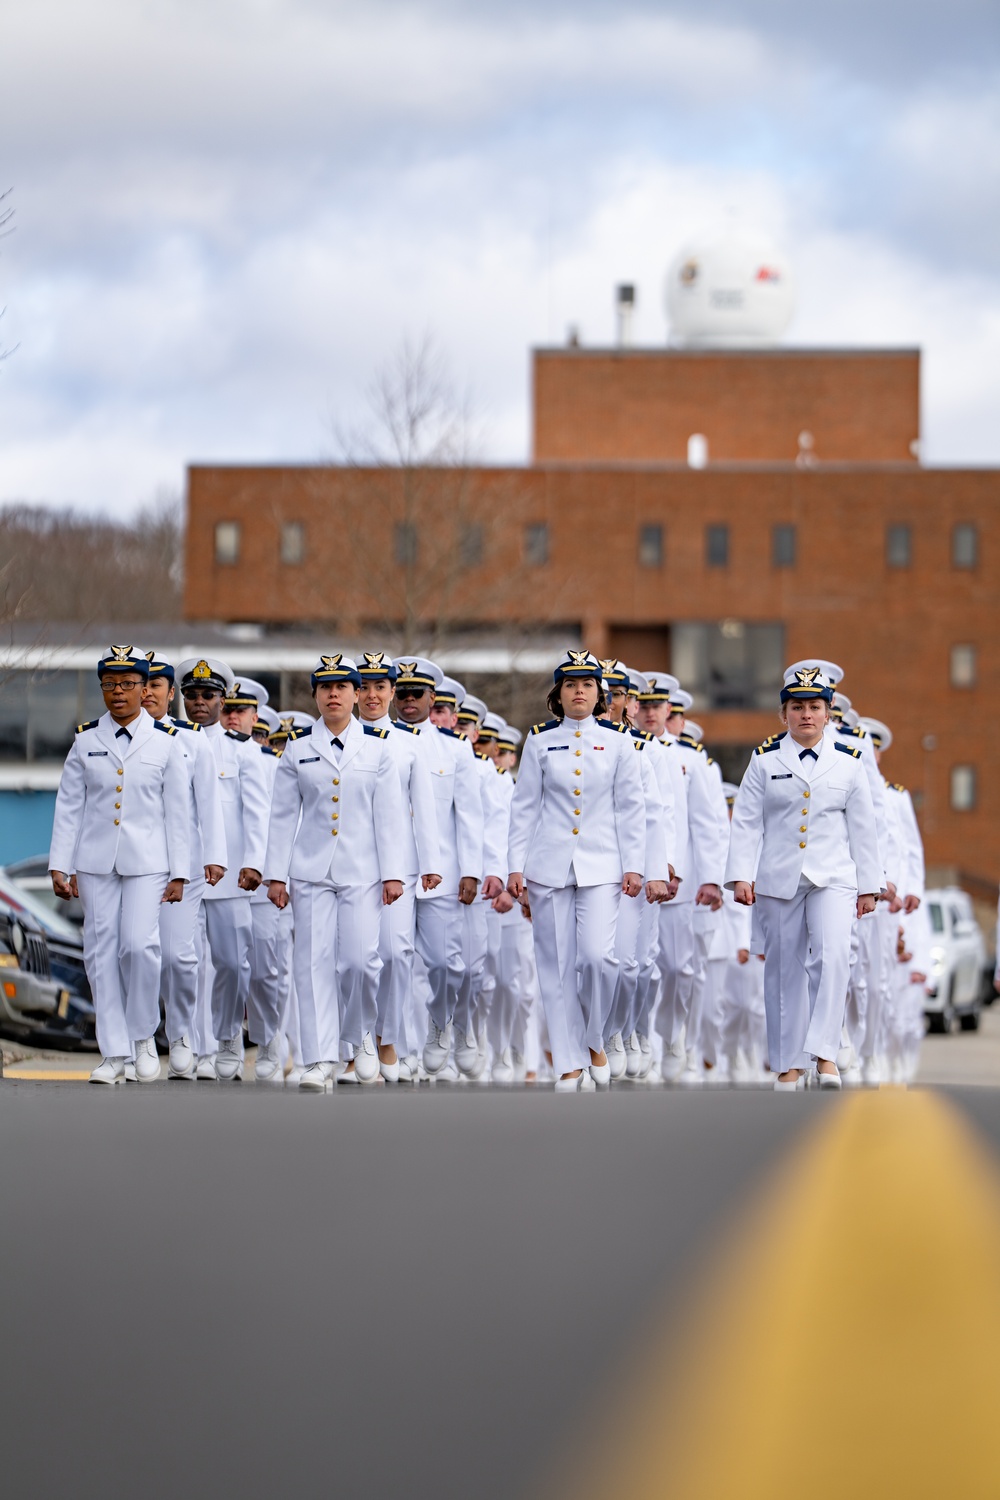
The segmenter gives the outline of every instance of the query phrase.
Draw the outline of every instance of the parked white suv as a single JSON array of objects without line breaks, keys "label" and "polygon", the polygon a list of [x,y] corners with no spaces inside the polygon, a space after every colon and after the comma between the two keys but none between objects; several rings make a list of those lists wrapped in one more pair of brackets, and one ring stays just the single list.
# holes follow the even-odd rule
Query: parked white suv
[{"label": "parked white suv", "polygon": [[931,966],[926,988],[925,1011],[931,1032],[949,1032],[957,1016],[963,1030],[978,1030],[983,993],[983,974],[987,959],[984,941],[974,915],[971,898],[957,886],[926,891],[925,898],[931,941]]}]

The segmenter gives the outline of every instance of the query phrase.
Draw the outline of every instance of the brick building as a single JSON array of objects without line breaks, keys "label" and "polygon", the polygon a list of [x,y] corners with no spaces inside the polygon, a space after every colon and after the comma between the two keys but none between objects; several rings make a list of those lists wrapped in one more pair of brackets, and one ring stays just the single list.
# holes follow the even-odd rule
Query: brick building
[{"label": "brick building", "polygon": [[342,466],[195,466],[189,471],[186,612],[189,621],[260,621],[271,631],[313,631],[341,645],[505,644],[513,651],[543,641],[585,645],[637,667],[673,669],[695,695],[697,717],[727,773],[738,778],[751,746],[774,727],[777,684],[784,663],[812,653],[832,657],[846,668],[845,688],[858,709],[888,721],[897,737],[884,769],[915,792],[931,864],[983,892],[1000,877],[1000,790],[985,707],[1000,684],[1000,470],[925,468],[919,462],[919,352],[912,350],[595,350],[568,348],[533,354],[533,456],[527,467],[385,469]]}]

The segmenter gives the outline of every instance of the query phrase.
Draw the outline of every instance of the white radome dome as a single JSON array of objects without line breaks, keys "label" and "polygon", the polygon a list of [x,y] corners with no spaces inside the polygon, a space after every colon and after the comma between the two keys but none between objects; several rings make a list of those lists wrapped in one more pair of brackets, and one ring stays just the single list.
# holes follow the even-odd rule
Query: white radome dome
[{"label": "white radome dome", "polygon": [[666,278],[666,304],[670,341],[693,347],[758,347],[776,344],[788,327],[795,308],[795,283],[788,260],[766,238],[732,232],[718,237],[689,242],[672,261]]}]

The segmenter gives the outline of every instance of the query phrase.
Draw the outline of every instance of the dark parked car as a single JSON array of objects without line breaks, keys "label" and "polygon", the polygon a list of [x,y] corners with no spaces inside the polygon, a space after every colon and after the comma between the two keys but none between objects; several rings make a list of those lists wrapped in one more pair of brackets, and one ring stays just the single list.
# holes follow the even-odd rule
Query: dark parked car
[{"label": "dark parked car", "polygon": [[25,891],[4,870],[0,870],[0,1029],[6,1035],[38,1045],[92,1049],[96,1047],[94,1007],[83,961],[80,930]]},{"label": "dark parked car", "polygon": [[33,897],[36,902],[78,928],[82,928],[83,922],[82,908],[77,897],[65,902],[54,894],[48,869],[48,854],[43,854],[26,858],[6,866],[6,874],[24,891]]}]

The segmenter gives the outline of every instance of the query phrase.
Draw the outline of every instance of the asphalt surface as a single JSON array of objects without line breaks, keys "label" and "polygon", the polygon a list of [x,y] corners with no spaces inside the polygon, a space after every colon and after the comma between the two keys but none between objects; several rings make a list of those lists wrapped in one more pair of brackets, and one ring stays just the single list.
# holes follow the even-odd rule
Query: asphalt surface
[{"label": "asphalt surface", "polygon": [[480,1090],[354,1091],[314,1098],[234,1086],[161,1085],[112,1089],[9,1082],[0,1085],[0,1244],[5,1275],[0,1360],[1,1472],[9,1495],[50,1497],[98,1490],[104,1496],[267,1496],[296,1492],[489,1500],[522,1495],[577,1422],[667,1286],[682,1290],[698,1254],[787,1143],[838,1101],[824,1097],[624,1091],[582,1097]]}]

